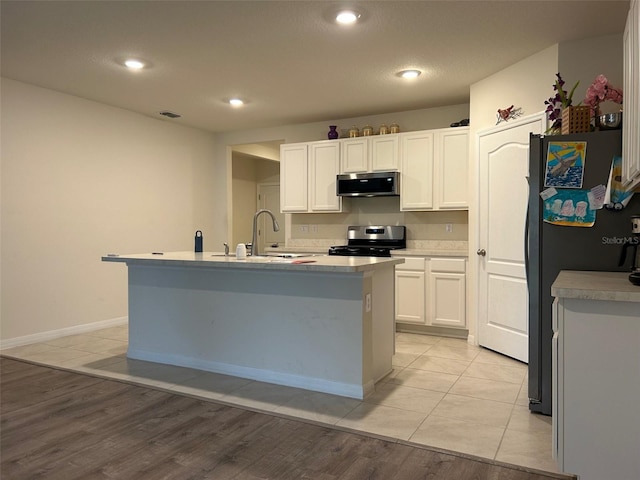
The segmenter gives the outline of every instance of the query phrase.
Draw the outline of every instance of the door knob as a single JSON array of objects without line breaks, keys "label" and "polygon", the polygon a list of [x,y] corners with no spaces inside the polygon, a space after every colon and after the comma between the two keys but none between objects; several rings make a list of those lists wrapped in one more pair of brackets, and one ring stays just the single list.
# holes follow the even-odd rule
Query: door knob
[{"label": "door knob", "polygon": [[486,255],[486,250],[484,249],[478,249],[477,251],[477,255],[484,256]]}]

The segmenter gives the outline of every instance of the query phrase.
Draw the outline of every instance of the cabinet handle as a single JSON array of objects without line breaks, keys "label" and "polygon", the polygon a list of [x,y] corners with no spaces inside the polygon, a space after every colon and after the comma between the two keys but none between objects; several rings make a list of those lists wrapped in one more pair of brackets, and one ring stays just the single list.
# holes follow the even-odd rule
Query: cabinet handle
[{"label": "cabinet handle", "polygon": [[486,255],[486,250],[484,249],[478,249],[477,251],[477,255],[484,256]]}]

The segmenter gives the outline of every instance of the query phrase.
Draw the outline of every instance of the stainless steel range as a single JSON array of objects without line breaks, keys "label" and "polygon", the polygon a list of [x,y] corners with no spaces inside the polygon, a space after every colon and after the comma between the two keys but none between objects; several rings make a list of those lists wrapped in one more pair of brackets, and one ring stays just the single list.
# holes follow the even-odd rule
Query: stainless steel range
[{"label": "stainless steel range", "polygon": [[347,256],[360,256],[391,257],[391,250],[406,248],[406,226],[348,226],[347,245],[337,246],[331,246],[328,252],[329,255]]}]

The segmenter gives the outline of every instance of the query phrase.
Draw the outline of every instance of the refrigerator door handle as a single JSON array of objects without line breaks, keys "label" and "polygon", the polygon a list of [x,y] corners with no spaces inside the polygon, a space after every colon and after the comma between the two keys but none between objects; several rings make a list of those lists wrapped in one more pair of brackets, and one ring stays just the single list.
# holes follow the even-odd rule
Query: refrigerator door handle
[{"label": "refrigerator door handle", "polygon": [[[528,199],[525,217],[524,232],[524,255],[525,277],[528,286],[529,284],[529,214],[530,216]],[[526,178],[528,186],[528,190],[530,191],[529,177],[527,176]],[[529,192],[527,195],[527,199],[529,198]]]}]

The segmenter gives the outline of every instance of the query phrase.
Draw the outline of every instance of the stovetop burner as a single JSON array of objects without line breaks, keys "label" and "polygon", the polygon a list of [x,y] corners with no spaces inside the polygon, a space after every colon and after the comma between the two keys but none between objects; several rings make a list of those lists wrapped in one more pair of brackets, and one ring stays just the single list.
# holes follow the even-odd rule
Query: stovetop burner
[{"label": "stovetop burner", "polygon": [[363,246],[351,246],[345,245],[343,246],[333,246],[329,248],[328,255],[345,256],[362,256],[385,257],[391,257],[390,248]]},{"label": "stovetop burner", "polygon": [[391,257],[391,249],[401,249],[406,248],[406,227],[402,226],[348,226],[348,245],[334,246],[329,248],[328,255],[351,256]]}]

